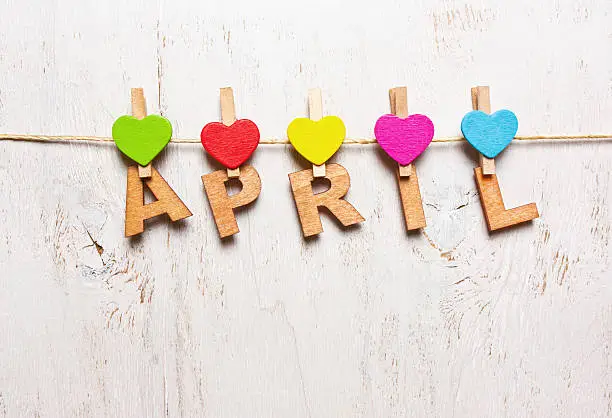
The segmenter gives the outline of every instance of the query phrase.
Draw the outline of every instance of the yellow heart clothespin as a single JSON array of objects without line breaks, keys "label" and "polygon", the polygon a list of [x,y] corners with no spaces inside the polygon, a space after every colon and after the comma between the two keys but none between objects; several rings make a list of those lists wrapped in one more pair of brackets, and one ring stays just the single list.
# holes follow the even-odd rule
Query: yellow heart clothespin
[{"label": "yellow heart clothespin", "polygon": [[313,172],[315,177],[325,177],[325,163],[339,148],[342,144],[346,135],[346,129],[342,120],[336,116],[322,116],[322,109],[321,90],[317,88],[309,90],[309,108],[310,118],[297,118],[292,121],[288,127],[287,132],[289,140],[296,150],[305,158],[313,164]]}]

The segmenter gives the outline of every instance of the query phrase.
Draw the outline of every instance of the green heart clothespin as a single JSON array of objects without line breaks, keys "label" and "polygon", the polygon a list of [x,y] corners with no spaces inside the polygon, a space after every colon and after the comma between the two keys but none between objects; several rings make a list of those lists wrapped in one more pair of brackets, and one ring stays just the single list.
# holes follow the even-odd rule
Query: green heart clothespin
[{"label": "green heart clothespin", "polygon": [[112,135],[115,142],[120,151],[140,165],[139,170],[139,176],[142,178],[150,177],[150,162],[161,152],[171,139],[172,133],[172,127],[170,122],[164,117],[157,115],[146,116],[146,105],[142,88],[134,88],[131,90],[132,100],[132,116],[125,115],[118,118],[113,125],[112,130]]}]

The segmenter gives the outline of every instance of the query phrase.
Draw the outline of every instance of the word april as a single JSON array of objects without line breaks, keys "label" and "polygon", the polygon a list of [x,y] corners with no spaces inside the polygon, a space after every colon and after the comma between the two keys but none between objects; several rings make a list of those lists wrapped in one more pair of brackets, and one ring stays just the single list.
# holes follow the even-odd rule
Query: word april
[{"label": "word april", "polygon": [[[346,227],[359,223],[365,220],[355,207],[344,198],[350,187],[349,173],[341,164],[327,162],[344,143],[346,132],[344,122],[335,115],[324,115],[321,90],[316,87],[308,92],[308,117],[295,118],[287,127],[287,137],[295,149],[313,168],[288,174],[291,189],[304,237],[314,236],[323,232],[319,209],[324,207]],[[147,115],[143,89],[132,89],[132,114],[119,117],[113,127],[113,138],[119,150],[139,164],[128,168],[127,178],[125,235],[129,237],[144,232],[144,220],[165,214],[174,222],[192,216],[190,211],[151,163],[171,139],[172,131],[171,123],[160,115]],[[238,119],[235,110],[233,90],[228,87],[220,89],[221,121],[208,122],[202,129],[200,136],[203,149],[226,168],[202,176],[203,186],[221,239],[240,232],[234,210],[258,200],[262,188],[261,179],[255,167],[245,164],[260,144],[260,129],[250,119]],[[461,129],[467,141],[480,153],[480,166],[473,169],[488,230],[493,231],[533,220],[540,216],[534,203],[506,210],[496,174],[494,158],[510,144],[518,130],[518,119],[513,112],[503,109],[491,114],[488,86],[481,86],[471,89],[472,111],[466,114],[461,123]],[[397,87],[389,90],[390,113],[380,116],[373,127],[378,144],[397,165],[397,183],[407,230],[417,230],[427,226],[417,173],[416,160],[431,144],[434,134],[434,123],[425,115],[408,113],[407,87]],[[312,183],[318,178],[326,178],[330,184],[329,190],[314,194]],[[229,196],[226,185],[231,179],[235,179],[243,185],[240,192]],[[144,187],[149,188],[157,200],[149,204],[144,204]]]}]

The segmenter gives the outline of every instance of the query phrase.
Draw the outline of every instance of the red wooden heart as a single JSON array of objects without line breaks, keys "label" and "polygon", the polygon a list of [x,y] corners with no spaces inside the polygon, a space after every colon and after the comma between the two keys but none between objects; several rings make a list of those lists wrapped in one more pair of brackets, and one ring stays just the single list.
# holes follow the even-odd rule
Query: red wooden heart
[{"label": "red wooden heart", "polygon": [[259,144],[260,134],[256,124],[250,120],[246,119],[240,119],[235,121],[232,125],[228,126],[218,122],[212,122],[205,125],[201,132],[201,140],[202,144],[208,153],[227,168],[234,169],[243,164],[251,155]]}]

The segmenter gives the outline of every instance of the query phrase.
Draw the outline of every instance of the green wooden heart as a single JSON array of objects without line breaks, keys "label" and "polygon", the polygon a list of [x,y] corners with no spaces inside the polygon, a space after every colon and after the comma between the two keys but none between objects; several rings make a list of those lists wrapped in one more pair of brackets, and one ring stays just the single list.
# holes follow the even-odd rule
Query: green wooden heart
[{"label": "green wooden heart", "polygon": [[112,136],[119,150],[142,166],[149,164],[164,148],[170,140],[172,135],[172,126],[168,120],[158,115],[151,115],[141,119],[126,115],[118,118],[113,125],[112,130]]}]

